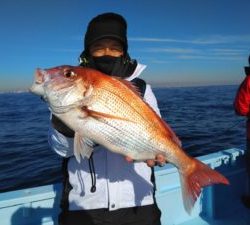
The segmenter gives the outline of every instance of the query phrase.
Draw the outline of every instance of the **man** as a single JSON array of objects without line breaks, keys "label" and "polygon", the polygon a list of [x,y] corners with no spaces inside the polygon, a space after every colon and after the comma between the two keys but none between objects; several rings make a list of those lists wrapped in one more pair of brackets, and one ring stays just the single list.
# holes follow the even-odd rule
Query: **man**
[{"label": "man", "polygon": [[[238,90],[237,94],[235,98],[234,105],[235,110],[238,115],[245,116],[248,118],[247,121],[247,136],[246,134],[247,140],[246,144],[247,142],[246,148],[247,146],[246,153],[246,165],[248,176],[250,182],[250,54],[248,60],[249,66],[245,68],[245,72],[246,76],[244,80],[241,84]],[[250,208],[250,195],[245,195],[247,196],[242,196],[242,201],[244,205],[248,208]]]},{"label": "man", "polygon": [[[58,119],[52,115],[52,125],[49,135],[49,142],[52,149],[65,158],[63,167],[64,169],[64,188],[61,205],[62,211],[59,217],[59,224],[66,225],[103,225],[107,224],[114,225],[160,225],[160,217],[161,213],[156,204],[154,196],[154,183],[152,170],[149,166],[154,166],[154,160],[149,160],[146,162],[133,162],[132,158],[122,156],[112,152],[99,145],[96,146],[90,159],[83,159],[79,164],[73,154],[73,142],[74,132],[67,127]],[[86,67],[94,68],[104,73],[134,82],[143,93],[145,101],[159,114],[160,114],[155,97],[150,86],[142,80],[137,78],[146,67],[140,64],[135,60],[131,60],[127,51],[127,25],[125,20],[122,16],[112,13],[106,13],[98,16],[91,20],[87,28],[84,43],[85,48],[80,57],[80,65]],[[155,161],[164,162],[164,157],[160,155]]]}]

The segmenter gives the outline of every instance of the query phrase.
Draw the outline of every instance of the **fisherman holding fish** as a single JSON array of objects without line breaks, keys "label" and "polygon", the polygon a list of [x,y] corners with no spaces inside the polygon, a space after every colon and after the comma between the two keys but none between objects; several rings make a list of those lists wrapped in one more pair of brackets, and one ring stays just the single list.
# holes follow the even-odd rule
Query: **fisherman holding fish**
[{"label": "fisherman holding fish", "polygon": [[[118,225],[126,224],[133,225],[160,225],[160,219],[161,213],[156,204],[154,194],[155,189],[153,171],[149,166],[153,167],[155,163],[152,159],[145,162],[134,162],[131,157],[125,157],[119,154],[111,152],[99,145],[95,146],[90,158],[81,159],[79,163],[73,153],[73,138],[75,133],[57,118],[53,114],[52,119],[52,127],[49,134],[49,142],[52,149],[65,158],[63,162],[64,174],[64,189],[61,203],[62,211],[58,218],[61,225],[98,225],[103,224]],[[135,86],[138,86],[139,92],[143,92],[144,100],[160,115],[156,99],[152,91],[151,87],[142,80],[137,78],[147,66],[138,63],[130,58],[128,53],[127,32],[127,25],[125,19],[120,15],[113,13],[105,13],[94,18],[88,25],[84,41],[84,50],[80,56],[80,66],[92,68],[96,69],[106,74],[118,77],[125,80],[134,82]],[[158,161],[162,163],[164,159],[161,154]]]},{"label": "fisherman holding fish", "polygon": [[218,183],[229,184],[228,180],[221,174],[200,161],[190,156],[182,149],[181,142],[167,123],[160,117],[156,99],[149,85],[138,77],[145,67],[130,58],[127,52],[126,21],[119,15],[112,13],[106,13],[98,16],[92,20],[88,26],[85,38],[85,49],[81,55],[81,66],[60,66],[48,69],[37,69],[31,91],[43,97],[47,102],[52,113],[52,125],[49,136],[49,143],[56,152],[66,158],[64,162],[64,186],[59,224],[68,225],[88,224],[139,225],[159,225],[161,213],[156,204],[154,194],[154,174],[148,165],[153,166],[155,161],[162,163],[166,160],[177,168],[179,173],[183,200],[185,210],[190,213],[196,201],[200,195],[203,187]]},{"label": "fisherman holding fish", "polygon": [[[237,92],[234,102],[234,107],[235,111],[238,115],[247,117],[247,121],[246,125],[247,129],[246,136],[246,155],[245,153],[246,159],[246,165],[248,176],[248,182],[250,182],[250,56],[249,54],[248,61],[249,65],[245,67],[245,74],[246,76],[242,82]],[[250,209],[250,191],[249,189],[247,195],[242,196],[242,201],[245,206]]]}]

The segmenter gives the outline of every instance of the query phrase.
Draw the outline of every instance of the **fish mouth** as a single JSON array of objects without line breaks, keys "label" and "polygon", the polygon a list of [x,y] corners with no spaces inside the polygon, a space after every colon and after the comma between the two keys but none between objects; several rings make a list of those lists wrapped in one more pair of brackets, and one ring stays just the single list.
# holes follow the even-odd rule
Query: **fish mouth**
[{"label": "fish mouth", "polygon": [[[50,71],[37,68],[34,75],[34,80],[32,85],[29,89],[29,91],[42,97],[43,100],[47,102],[49,106],[49,110],[56,114],[61,114],[66,113],[74,109],[83,105],[81,97],[82,95],[76,93],[77,88],[75,84],[67,79],[66,83],[64,77],[60,76],[60,72],[50,73]],[[77,97],[75,101],[72,96]],[[70,94],[75,93],[72,95]]]},{"label": "fish mouth", "polygon": [[49,74],[44,70],[37,68],[39,69],[36,69],[34,76],[34,80],[32,85],[29,89],[30,92],[35,94],[43,96],[44,94],[44,89],[43,84],[44,86],[45,81],[49,79]]},{"label": "fish mouth", "polygon": [[38,85],[44,84],[45,82],[49,80],[50,76],[50,74],[45,70],[38,68],[37,68],[35,72],[35,79],[34,83]]},{"label": "fish mouth", "polygon": [[82,100],[80,100],[76,102],[71,104],[65,105],[57,105],[50,103],[49,110],[56,114],[63,114],[68,112],[72,110],[77,108],[81,108],[83,105]]}]

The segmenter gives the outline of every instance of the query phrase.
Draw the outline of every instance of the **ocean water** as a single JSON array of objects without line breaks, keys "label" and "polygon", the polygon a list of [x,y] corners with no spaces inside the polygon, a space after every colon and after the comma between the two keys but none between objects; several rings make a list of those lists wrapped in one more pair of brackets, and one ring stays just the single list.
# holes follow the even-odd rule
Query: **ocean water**
[{"label": "ocean water", "polygon": [[[46,104],[37,96],[27,93],[2,93],[0,96],[0,192],[53,183],[61,180],[61,158],[49,148],[47,141],[47,132],[49,124],[49,112]],[[208,87],[189,87],[159,88],[154,89],[162,116],[174,130],[181,140],[185,151],[194,156],[202,155],[230,148],[245,148],[245,118],[235,115],[233,108],[233,102],[238,86],[210,86]]]}]

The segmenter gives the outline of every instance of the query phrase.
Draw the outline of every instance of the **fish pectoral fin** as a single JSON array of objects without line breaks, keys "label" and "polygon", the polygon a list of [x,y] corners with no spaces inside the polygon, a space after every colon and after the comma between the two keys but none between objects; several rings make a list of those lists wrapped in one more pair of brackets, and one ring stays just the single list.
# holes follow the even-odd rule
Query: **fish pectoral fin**
[{"label": "fish pectoral fin", "polygon": [[112,115],[105,113],[100,112],[89,109],[85,106],[83,108],[82,106],[82,111],[85,113],[87,113],[87,115],[94,118],[99,120],[100,119],[108,119],[106,118],[120,120],[128,121],[133,122],[127,119],[128,118],[123,118],[118,116]]},{"label": "fish pectoral fin", "polygon": [[74,154],[76,158],[76,159],[80,164],[81,157],[84,158],[86,158],[84,157],[90,158],[91,155],[93,151],[93,146],[95,145],[93,141],[88,138],[80,136],[79,133],[76,132],[75,134],[74,141]]}]

